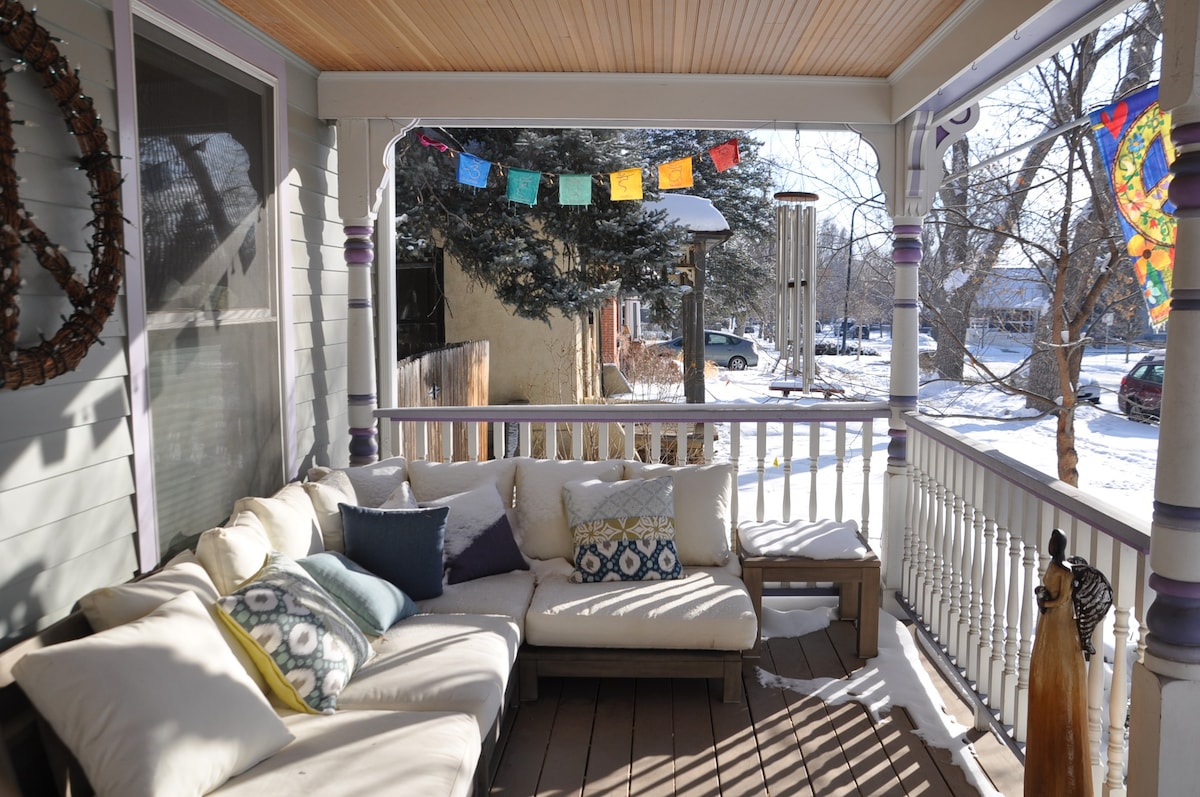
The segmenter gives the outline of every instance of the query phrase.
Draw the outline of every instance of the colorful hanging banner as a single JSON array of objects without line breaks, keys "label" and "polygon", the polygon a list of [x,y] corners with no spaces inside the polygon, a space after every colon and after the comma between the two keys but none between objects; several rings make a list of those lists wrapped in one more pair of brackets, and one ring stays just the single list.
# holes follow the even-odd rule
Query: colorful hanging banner
[{"label": "colorful hanging banner", "polygon": [[718,172],[722,172],[740,163],[740,153],[738,143],[738,139],[734,138],[709,149],[709,153],[715,167]]},{"label": "colorful hanging banner", "polygon": [[612,201],[627,200],[639,200],[643,199],[642,170],[636,167],[610,173],[611,197]]},{"label": "colorful hanging banner", "polygon": [[658,165],[658,182],[660,190],[693,187],[693,160],[691,156],[663,164]]},{"label": "colorful hanging banner", "polygon": [[541,176],[540,172],[518,169],[509,169],[506,197],[510,201],[532,206],[536,204]]},{"label": "colorful hanging banner", "polygon": [[492,163],[465,152],[461,152],[459,156],[459,160],[457,168],[457,178],[458,182],[478,188],[486,188],[488,176]]},{"label": "colorful hanging banner", "polygon": [[1173,204],[1168,200],[1169,168],[1174,159],[1174,147],[1170,137],[1170,114],[1160,111],[1157,86],[1139,92],[1089,115],[1093,133],[1108,171],[1110,185],[1136,276],[1142,289],[1151,324],[1158,328],[1167,320],[1170,309],[1176,224]]},{"label": "colorful hanging banner", "polygon": [[592,196],[592,178],[590,174],[564,174],[559,176],[559,201],[561,205],[584,206],[591,204]]}]

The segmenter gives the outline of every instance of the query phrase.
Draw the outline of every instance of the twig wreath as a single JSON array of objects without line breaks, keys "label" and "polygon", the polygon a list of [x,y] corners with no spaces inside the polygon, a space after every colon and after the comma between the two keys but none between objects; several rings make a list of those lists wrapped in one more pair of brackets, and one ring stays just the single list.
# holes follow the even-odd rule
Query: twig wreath
[{"label": "twig wreath", "polygon": [[[16,66],[7,71],[30,70],[41,76],[43,87],[55,101],[79,147],[78,169],[86,171],[90,184],[92,238],[88,246],[92,262],[86,283],[78,275],[60,248],[40,229],[19,199],[14,161],[18,150],[13,139],[11,109],[4,74],[0,74],[0,317],[0,387],[11,389],[41,383],[74,369],[96,341],[113,310],[122,277],[125,251],[123,245],[124,223],[120,201],[121,175],[91,98],[82,93],[79,77],[56,47],[55,40],[18,1],[0,0],[0,40],[16,54]],[[74,311],[53,336],[31,347],[17,347],[19,321],[20,255],[22,246],[28,247],[69,298]]]}]

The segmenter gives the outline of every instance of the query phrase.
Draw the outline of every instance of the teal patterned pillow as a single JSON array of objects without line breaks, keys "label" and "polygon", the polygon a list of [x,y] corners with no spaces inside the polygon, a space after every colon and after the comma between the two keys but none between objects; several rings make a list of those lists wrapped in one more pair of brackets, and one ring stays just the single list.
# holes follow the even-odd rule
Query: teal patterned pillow
[{"label": "teal patterned pillow", "polygon": [[333,713],[337,698],[355,671],[374,654],[364,634],[326,591],[296,562],[274,551],[262,570],[236,591],[217,600],[218,616],[235,634],[251,656],[273,692],[290,708],[307,713]]},{"label": "teal patterned pillow", "polygon": [[683,573],[675,543],[673,485],[671,477],[610,482],[595,479],[566,483],[563,488],[565,506],[575,548],[575,569],[570,580],[578,582],[661,580],[679,578]]}]

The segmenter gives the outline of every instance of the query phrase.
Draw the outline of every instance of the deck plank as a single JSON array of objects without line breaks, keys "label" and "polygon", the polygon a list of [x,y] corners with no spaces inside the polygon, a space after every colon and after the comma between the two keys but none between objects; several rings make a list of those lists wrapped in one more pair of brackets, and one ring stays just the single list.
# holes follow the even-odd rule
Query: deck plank
[{"label": "deck plank", "polygon": [[585,776],[588,756],[592,742],[592,731],[599,681],[595,679],[572,678],[563,680],[561,696],[537,789],[533,794],[548,797],[580,797]]},{"label": "deck plank", "polygon": [[[785,690],[784,695],[796,729],[801,751],[811,779],[814,792],[822,797],[858,797],[859,792],[837,734],[835,723],[837,715],[818,697]],[[780,639],[772,646],[771,655],[778,675],[794,679],[810,679],[820,677],[844,677],[845,673],[831,670],[826,666],[818,670],[811,666],[798,639]],[[825,636],[821,634],[804,638]]]},{"label": "deck plank", "polygon": [[541,678],[540,700],[520,704],[509,733],[500,745],[496,779],[489,793],[493,797],[608,797],[761,797],[766,794],[793,797],[849,797],[853,795],[918,795],[922,797],[960,797],[978,794],[946,751],[929,749],[915,734],[908,713],[899,707],[877,723],[867,708],[855,702],[831,707],[819,698],[760,683],[758,669],[790,679],[829,677],[841,680],[869,664],[855,655],[855,633],[851,623],[838,622],[799,639],[770,639],[764,644],[761,659],[746,659],[742,667],[746,699],[742,704],[723,704],[720,682],[694,679]]},{"label": "deck plank", "polygon": [[587,765],[586,780],[583,791],[585,797],[604,795],[608,797],[629,797],[631,767],[634,757],[635,682],[630,679],[604,679],[600,683],[595,715],[592,746]]},{"label": "deck plank", "polygon": [[561,692],[561,681],[549,679],[540,687],[540,700],[521,703],[516,709],[516,714],[509,732],[501,741],[497,754],[500,758],[490,794],[496,797],[523,797],[535,793],[552,732]]},{"label": "deck plank", "polygon": [[674,745],[676,794],[691,797],[721,797],[714,738],[707,685],[705,680],[692,679],[675,681],[673,693]]},{"label": "deck plank", "polygon": [[672,731],[672,716],[673,698],[672,681],[664,679],[638,679],[636,686],[635,718],[633,731],[635,758],[631,766],[630,794],[640,797],[673,797],[675,790]]},{"label": "deck plank", "polygon": [[724,703],[720,685],[714,681],[710,681],[708,687],[719,779],[722,797],[759,797],[769,792],[763,773],[762,761],[755,737],[755,729],[748,705],[744,702],[737,704]]}]

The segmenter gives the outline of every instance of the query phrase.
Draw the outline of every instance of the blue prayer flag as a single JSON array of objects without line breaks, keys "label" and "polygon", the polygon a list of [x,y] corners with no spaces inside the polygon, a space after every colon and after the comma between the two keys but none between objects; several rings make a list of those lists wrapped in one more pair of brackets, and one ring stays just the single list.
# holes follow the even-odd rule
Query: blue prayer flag
[{"label": "blue prayer flag", "polygon": [[457,168],[457,178],[458,182],[478,188],[486,188],[488,176],[492,163],[475,156],[464,152],[459,154],[459,160]]}]

